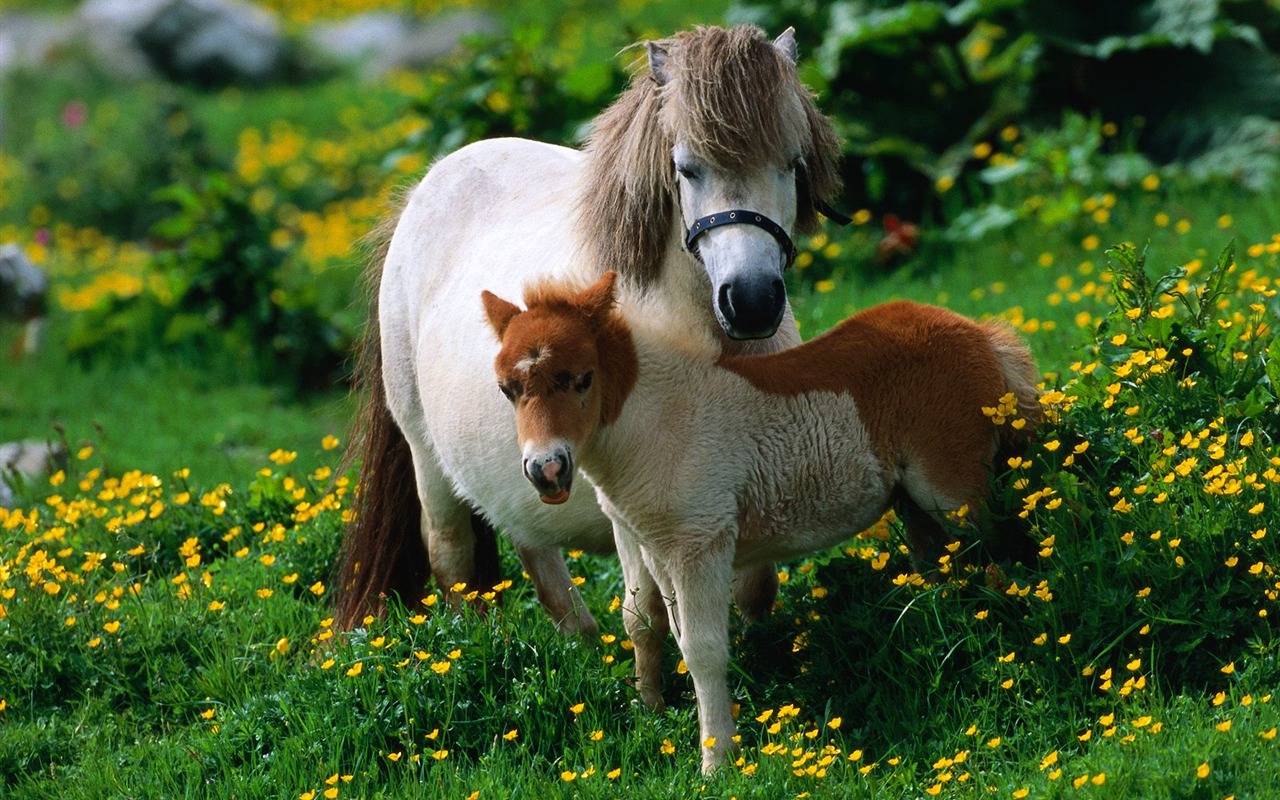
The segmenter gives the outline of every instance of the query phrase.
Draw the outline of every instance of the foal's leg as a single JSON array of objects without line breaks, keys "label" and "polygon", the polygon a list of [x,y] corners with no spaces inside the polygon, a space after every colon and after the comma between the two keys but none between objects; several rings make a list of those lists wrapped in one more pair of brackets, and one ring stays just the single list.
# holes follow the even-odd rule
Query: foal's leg
[{"label": "foal's leg", "polygon": [[944,468],[939,465],[940,459],[907,471],[895,499],[897,508],[903,518],[907,540],[918,569],[936,568],[952,537],[943,523],[948,513],[967,507],[966,524],[978,525],[988,485],[988,466],[980,456],[981,448],[971,447],[957,452],[955,457],[947,459]]},{"label": "foal's leg", "polygon": [[726,535],[694,551],[649,555],[660,560],[661,567],[674,592],[673,625],[683,657],[693,681],[698,704],[703,773],[709,773],[725,761],[736,748],[731,700],[727,685],[729,596],[733,576],[731,539]]},{"label": "foal's leg", "polygon": [[939,558],[946,553],[945,546],[948,542],[948,534],[939,521],[942,516],[926,509],[904,492],[895,504],[895,509],[903,523],[905,535],[916,572],[924,573],[939,566]]},{"label": "foal's leg", "polygon": [[598,624],[585,605],[570,575],[561,552],[555,548],[523,546],[517,543],[516,548],[522,564],[533,582],[540,603],[561,633],[576,634],[593,637],[599,632]]},{"label": "foal's leg", "polygon": [[635,539],[615,529],[615,540],[624,576],[623,623],[628,636],[634,645],[637,690],[646,706],[658,711],[663,709],[661,664],[664,642],[669,629],[668,615],[665,601],[660,590],[643,558]]}]

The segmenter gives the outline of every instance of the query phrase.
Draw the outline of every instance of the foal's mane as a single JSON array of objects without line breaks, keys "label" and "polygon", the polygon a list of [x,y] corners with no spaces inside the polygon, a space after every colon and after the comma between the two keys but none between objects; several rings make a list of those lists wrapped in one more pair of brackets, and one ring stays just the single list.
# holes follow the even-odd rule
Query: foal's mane
[{"label": "foal's mane", "polygon": [[599,377],[602,395],[601,424],[607,426],[616,421],[638,377],[638,359],[630,328],[616,305],[615,285],[616,275],[607,274],[585,290],[556,281],[536,282],[527,286],[524,295],[525,309],[551,315],[566,315],[587,322],[595,331],[597,352],[602,366]]},{"label": "foal's mane", "polygon": [[686,141],[719,170],[746,171],[788,158],[787,148],[799,143],[804,165],[797,178],[797,229],[812,233],[817,225],[816,205],[833,199],[840,183],[837,167],[840,143],[829,121],[816,109],[811,92],[799,81],[794,64],[755,26],[744,25],[731,28],[700,27],[654,43],[667,54],[664,83],[646,69],[639,70],[618,100],[596,118],[585,148],[590,158],[576,219],[587,257],[603,271],[614,270],[643,287],[657,280],[668,249],[676,210],[676,186],[671,156],[676,140]]}]

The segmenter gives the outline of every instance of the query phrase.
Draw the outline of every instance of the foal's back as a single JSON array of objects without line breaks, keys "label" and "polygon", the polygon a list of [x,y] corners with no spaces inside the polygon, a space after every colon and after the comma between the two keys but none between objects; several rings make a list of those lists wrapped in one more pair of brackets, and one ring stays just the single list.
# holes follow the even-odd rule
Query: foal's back
[{"label": "foal's back", "polygon": [[956,454],[990,454],[996,434],[981,408],[996,406],[1001,396],[1013,390],[1026,414],[1033,415],[1036,371],[1029,354],[1004,322],[979,323],[948,310],[907,301],[899,301],[877,306],[850,317],[826,333],[796,348],[759,357],[723,356],[718,365],[740,375],[763,393],[785,397],[814,392],[846,393],[854,400],[880,461],[895,464],[913,458],[926,473],[940,475],[954,467]]}]

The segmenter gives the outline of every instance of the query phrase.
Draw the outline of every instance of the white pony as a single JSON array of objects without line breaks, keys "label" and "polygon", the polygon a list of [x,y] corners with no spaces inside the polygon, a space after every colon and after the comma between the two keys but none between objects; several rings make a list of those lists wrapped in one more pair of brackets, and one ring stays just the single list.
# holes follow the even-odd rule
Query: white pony
[{"label": "white pony", "polygon": [[697,694],[704,771],[712,770],[733,750],[734,725],[727,682],[729,597],[732,572],[830,547],[873,524],[892,505],[902,512],[911,549],[924,562],[946,553],[942,516],[966,506],[977,515],[988,492],[989,469],[999,448],[1019,445],[1026,431],[992,424],[983,407],[1038,422],[1037,370],[1030,354],[1007,324],[979,324],[944,309],[905,302],[885,304],[855,315],[822,336],[787,351],[752,357],[726,355],[704,334],[674,336],[660,308],[633,309],[628,320],[614,309],[614,275],[607,274],[582,293],[556,285],[536,285],[525,291],[526,311],[487,292],[482,302],[502,346],[493,367],[515,410],[525,474],[540,496],[568,494],[572,475],[559,465],[579,462],[612,522],[625,579],[624,624],[635,645],[637,684],[645,703],[660,705],[662,646],[669,618]]},{"label": "white pony", "polygon": [[[420,596],[429,571],[447,592],[459,583],[483,591],[499,580],[492,527],[510,537],[547,611],[563,631],[593,632],[597,623],[578,598],[559,548],[612,551],[611,526],[590,493],[578,493],[558,507],[540,501],[509,468],[516,439],[514,415],[488,375],[497,348],[479,301],[482,288],[512,296],[538,278],[588,281],[611,269],[622,274],[618,300],[625,306],[643,300],[663,308],[678,330],[710,335],[728,352],[773,351],[799,342],[781,278],[794,253],[790,234],[815,229],[817,213],[838,189],[838,139],[795,74],[796,46],[791,29],[771,43],[757,27],[706,28],[647,43],[648,67],[596,121],[584,152],[515,138],[473,143],[436,163],[410,195],[387,246],[361,367],[365,403],[358,445],[362,463],[355,519],[346,532],[338,577],[337,622],[353,628],[394,592],[410,603]],[[772,569],[761,569],[741,581],[738,601],[749,617],[767,610],[777,586]]]}]

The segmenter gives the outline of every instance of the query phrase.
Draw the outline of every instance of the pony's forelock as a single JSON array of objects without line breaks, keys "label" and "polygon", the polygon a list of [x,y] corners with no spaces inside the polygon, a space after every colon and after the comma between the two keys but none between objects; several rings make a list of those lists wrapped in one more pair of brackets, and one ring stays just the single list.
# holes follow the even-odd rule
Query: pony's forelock
[{"label": "pony's forelock", "polygon": [[799,81],[794,63],[755,26],[744,25],[731,28],[700,27],[654,43],[667,55],[663,70],[666,80],[661,83],[645,68],[638,68],[628,89],[596,120],[586,146],[590,159],[578,209],[580,238],[587,257],[602,270],[616,270],[624,278],[645,287],[657,279],[671,242],[676,190],[671,154],[676,141],[683,141],[718,169],[735,172],[751,171],[801,154],[805,164],[797,188],[797,228],[808,233],[816,227],[816,206],[832,199],[840,187],[838,173],[839,141],[829,121],[816,109],[811,92]]},{"label": "pony's forelock", "polygon": [[729,29],[706,27],[674,36],[662,43],[670,56],[665,69],[670,78],[663,86],[663,127],[673,139],[685,142],[702,158],[718,169],[729,171],[754,170],[799,154],[807,134],[808,121],[799,98],[801,92],[794,65],[757,27],[741,26]]}]

